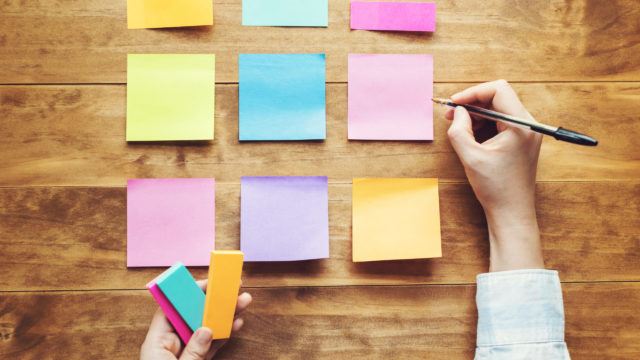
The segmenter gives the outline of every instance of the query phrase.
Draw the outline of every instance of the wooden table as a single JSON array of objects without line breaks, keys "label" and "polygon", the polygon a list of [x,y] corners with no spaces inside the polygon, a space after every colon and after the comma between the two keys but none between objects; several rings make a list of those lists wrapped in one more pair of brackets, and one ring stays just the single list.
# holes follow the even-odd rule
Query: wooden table
[{"label": "wooden table", "polygon": [[[329,29],[301,29],[241,27],[241,0],[215,0],[215,26],[189,29],[126,30],[126,2],[107,0],[5,0],[0,5],[0,212],[0,359],[135,359],[155,306],[143,285],[161,270],[125,268],[126,229],[126,179],[145,177],[215,177],[217,181],[217,249],[231,249],[239,247],[239,178],[243,175],[328,175],[330,179],[330,219],[331,259],[313,262],[247,265],[243,282],[256,300],[245,317],[246,326],[220,354],[222,358],[388,358],[471,359],[475,340],[475,275],[488,269],[487,233],[482,214],[448,140],[442,109],[436,109],[436,140],[432,142],[347,142],[347,53],[432,53],[435,58],[435,93],[445,97],[476,82],[505,78],[512,82],[530,110],[537,118],[595,135],[602,144],[593,150],[545,139],[539,168],[538,207],[547,266],[561,271],[566,309],[567,341],[574,359],[628,359],[640,357],[640,12],[640,4],[634,0],[438,0],[438,29],[434,35],[349,31],[348,0],[331,0]],[[127,53],[215,53],[217,57],[216,139],[210,143],[126,144],[125,139],[126,54]],[[238,53],[327,52],[328,137],[325,142],[238,143],[237,57]],[[440,177],[443,259],[353,264],[350,251],[351,178],[367,176]],[[194,272],[204,278],[205,269]]]}]

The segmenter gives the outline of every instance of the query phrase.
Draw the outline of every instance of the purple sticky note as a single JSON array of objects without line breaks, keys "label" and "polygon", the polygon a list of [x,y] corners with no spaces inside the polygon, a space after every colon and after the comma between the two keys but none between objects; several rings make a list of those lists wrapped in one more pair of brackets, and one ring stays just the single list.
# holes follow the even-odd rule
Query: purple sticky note
[{"label": "purple sticky note", "polygon": [[245,255],[245,261],[293,261],[329,258],[328,211],[328,177],[243,177],[241,181],[241,249]]},{"label": "purple sticky note", "polygon": [[356,1],[351,3],[351,29],[372,30],[404,31],[425,32],[434,32],[436,24],[436,7],[435,3],[384,2],[364,2]]},{"label": "purple sticky note", "polygon": [[348,138],[359,140],[433,140],[433,105],[431,100],[433,93],[433,60],[431,55],[359,55],[353,54],[348,57]]},{"label": "purple sticky note", "polygon": [[170,266],[179,261],[188,266],[209,266],[209,252],[214,248],[215,236],[215,179],[137,179],[128,181],[127,192],[127,267],[162,266]]}]

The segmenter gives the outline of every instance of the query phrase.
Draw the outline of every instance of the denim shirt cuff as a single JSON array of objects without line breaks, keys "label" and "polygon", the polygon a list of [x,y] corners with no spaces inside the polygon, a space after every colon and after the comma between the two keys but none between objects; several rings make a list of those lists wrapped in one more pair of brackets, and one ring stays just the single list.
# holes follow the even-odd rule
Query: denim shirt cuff
[{"label": "denim shirt cuff", "polygon": [[478,347],[529,343],[558,342],[564,342],[564,313],[561,286],[557,271],[537,269],[496,272],[477,275],[477,289],[476,300],[478,311],[477,343]]}]

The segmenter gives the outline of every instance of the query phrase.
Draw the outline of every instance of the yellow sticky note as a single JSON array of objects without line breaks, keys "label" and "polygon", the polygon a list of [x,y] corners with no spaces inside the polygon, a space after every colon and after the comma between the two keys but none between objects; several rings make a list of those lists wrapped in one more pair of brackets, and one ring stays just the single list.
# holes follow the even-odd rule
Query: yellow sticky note
[{"label": "yellow sticky note", "polygon": [[127,93],[127,116],[126,137],[127,141],[172,141],[195,140],[212,140],[214,135],[215,79],[215,55],[185,54],[181,55],[169,54],[130,54],[128,58]]},{"label": "yellow sticky note", "polygon": [[244,254],[240,251],[212,251],[209,269],[207,290],[202,325],[212,330],[213,334],[213,339],[226,339],[230,337],[231,333],[240,285]]},{"label": "yellow sticky note", "polygon": [[438,185],[438,179],[386,178],[384,179],[353,179],[353,261],[358,262],[442,257],[441,242]]},{"label": "yellow sticky note", "polygon": [[128,29],[175,27],[192,26],[213,25],[213,4],[212,0],[127,0],[128,25]]}]

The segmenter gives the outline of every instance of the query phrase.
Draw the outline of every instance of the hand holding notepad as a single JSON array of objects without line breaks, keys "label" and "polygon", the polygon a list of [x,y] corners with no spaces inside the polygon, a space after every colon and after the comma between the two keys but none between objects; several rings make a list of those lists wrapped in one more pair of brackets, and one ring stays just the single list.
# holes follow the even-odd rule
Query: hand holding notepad
[{"label": "hand holding notepad", "polygon": [[[164,314],[165,318],[157,324],[158,329],[153,329],[156,321],[152,322],[147,341],[153,341],[153,336],[163,332],[166,327],[161,324],[169,322],[184,344],[189,343],[193,334],[200,335],[201,327],[207,327],[212,333],[212,339],[228,339],[232,331],[238,331],[243,325],[242,318],[234,319],[235,315],[246,308],[251,301],[251,295],[244,293],[238,296],[243,263],[243,254],[239,251],[212,251],[210,257],[209,280],[197,283],[182,263],[177,263],[148,284],[147,287]],[[207,294],[203,293],[203,288],[207,288]]]}]

